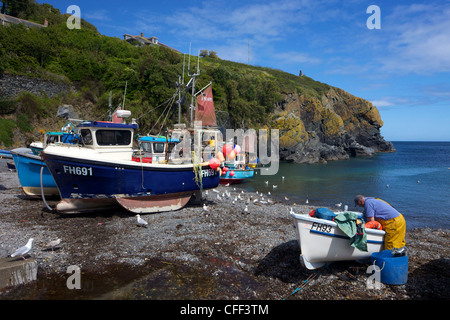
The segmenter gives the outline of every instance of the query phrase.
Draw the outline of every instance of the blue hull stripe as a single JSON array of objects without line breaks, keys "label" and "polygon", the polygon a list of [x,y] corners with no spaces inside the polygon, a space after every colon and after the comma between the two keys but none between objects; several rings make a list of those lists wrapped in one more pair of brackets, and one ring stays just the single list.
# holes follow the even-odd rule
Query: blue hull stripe
[{"label": "blue hull stripe", "polygon": [[[342,239],[346,239],[350,240],[350,238],[346,236],[341,235],[333,234],[328,233],[315,230],[310,230],[311,233],[314,233],[323,235],[331,237],[341,238]],[[383,241],[367,240],[367,243],[376,244],[381,244],[385,243]]]}]

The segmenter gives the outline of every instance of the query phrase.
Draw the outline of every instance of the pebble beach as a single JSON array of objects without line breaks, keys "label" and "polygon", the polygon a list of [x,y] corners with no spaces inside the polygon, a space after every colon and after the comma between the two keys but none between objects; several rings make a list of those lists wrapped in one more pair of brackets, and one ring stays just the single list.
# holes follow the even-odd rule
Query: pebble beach
[{"label": "pebble beach", "polygon": [[[41,200],[28,198],[22,191],[16,173],[7,169],[5,159],[0,159],[0,258],[7,257],[30,238],[36,239],[29,256],[38,262],[37,280],[27,284],[0,290],[0,300],[103,299],[140,300],[386,300],[450,300],[450,266],[449,229],[408,229],[406,238],[409,257],[408,282],[404,285],[383,285],[377,289],[368,289],[366,282],[369,276],[366,272],[368,265],[351,262],[336,262],[317,270],[307,270],[299,262],[300,251],[289,212],[291,207],[295,213],[308,213],[314,206],[296,204],[284,199],[267,198],[264,204],[246,200],[258,198],[256,193],[247,192],[238,186],[220,186],[203,194],[204,209],[202,204],[190,204],[178,211],[141,215],[148,223],[147,227],[137,226],[135,215],[120,209],[97,213],[60,215],[49,211]],[[81,271],[82,287],[78,290],[68,290],[66,283],[69,266],[78,266]],[[61,243],[53,250],[46,249],[46,243],[61,238]],[[51,207],[57,203],[57,199],[46,199]]]}]

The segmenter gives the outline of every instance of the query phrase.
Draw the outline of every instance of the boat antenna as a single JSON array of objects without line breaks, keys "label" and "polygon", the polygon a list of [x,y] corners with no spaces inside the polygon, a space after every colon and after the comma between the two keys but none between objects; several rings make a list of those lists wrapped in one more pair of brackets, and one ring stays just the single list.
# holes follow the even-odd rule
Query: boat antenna
[{"label": "boat antenna", "polygon": [[126,82],[124,94],[122,106],[122,109],[124,109],[125,98],[126,94],[127,86],[127,80]]},{"label": "boat antenna", "polygon": [[200,50],[198,54],[197,69],[197,75],[201,74],[200,73],[199,65],[200,55]]},{"label": "boat antenna", "polygon": [[108,116],[107,121],[111,121],[112,119],[112,93],[111,89],[109,95],[108,112]]},{"label": "boat antenna", "polygon": [[181,89],[182,85],[181,81],[181,76],[179,76],[179,80],[177,84],[178,98],[177,105],[178,103],[178,124],[181,124]]},{"label": "boat antenna", "polygon": [[189,71],[190,71],[190,67],[191,53],[191,43],[190,41],[189,56],[187,71],[189,77],[190,76]]},{"label": "boat antenna", "polygon": [[185,54],[183,54],[183,69],[182,76],[182,80],[181,84],[184,84],[185,66]]}]

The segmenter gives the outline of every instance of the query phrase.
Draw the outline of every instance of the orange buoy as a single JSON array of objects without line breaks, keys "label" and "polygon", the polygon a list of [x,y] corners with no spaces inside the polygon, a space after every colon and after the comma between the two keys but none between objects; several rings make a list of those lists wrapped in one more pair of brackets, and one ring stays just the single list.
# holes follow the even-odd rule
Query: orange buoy
[{"label": "orange buoy", "polygon": [[382,225],[377,221],[370,221],[365,224],[365,228],[371,229],[375,229],[382,230]]}]

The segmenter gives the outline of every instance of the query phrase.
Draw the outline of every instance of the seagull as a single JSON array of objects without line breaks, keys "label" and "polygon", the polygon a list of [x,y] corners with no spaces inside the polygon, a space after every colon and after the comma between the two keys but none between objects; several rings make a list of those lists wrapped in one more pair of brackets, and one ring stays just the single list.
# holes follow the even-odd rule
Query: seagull
[{"label": "seagull", "polygon": [[246,205],[244,209],[243,213],[247,213],[248,215],[248,206]]},{"label": "seagull", "polygon": [[208,195],[208,190],[206,190],[205,193],[205,195]]},{"label": "seagull", "polygon": [[265,181],[265,184],[268,185],[269,181]]},{"label": "seagull", "polygon": [[277,188],[277,185],[273,185],[273,189]]},{"label": "seagull", "polygon": [[54,246],[55,247],[60,244],[61,240],[62,239],[59,239],[51,241],[48,243],[47,242],[46,249],[50,249],[51,247],[53,253]]},{"label": "seagull", "polygon": [[342,203],[340,203],[336,204],[337,207],[341,207],[342,205]]},{"label": "seagull", "polygon": [[224,185],[227,187],[230,186],[230,183],[228,183]]},{"label": "seagull", "polygon": [[217,200],[221,201],[222,199],[218,193],[217,196]]},{"label": "seagull", "polygon": [[283,175],[282,178],[283,182],[285,178]]},{"label": "seagull", "polygon": [[289,201],[289,198],[286,196],[284,197],[286,201]]},{"label": "seagull", "polygon": [[307,205],[309,202],[307,198],[305,202]]},{"label": "seagull", "polygon": [[295,214],[295,213],[292,208],[291,206],[289,214],[290,213],[291,214]]},{"label": "seagull", "polygon": [[268,194],[270,197],[271,194],[269,190]]},{"label": "seagull", "polygon": [[140,226],[146,227],[148,223],[148,222],[141,218],[139,214],[136,215],[137,219],[137,224]]},{"label": "seagull", "polygon": [[25,246],[23,246],[19,248],[12,254],[11,253],[11,257],[21,256],[25,261],[26,259],[24,256],[30,251],[32,247],[32,242],[35,240],[32,238],[30,238]]},{"label": "seagull", "polygon": [[207,204],[203,204],[203,211],[206,213],[210,212],[209,211],[209,207],[207,206],[205,205]]},{"label": "seagull", "polygon": [[213,189],[213,192],[219,193],[219,191],[215,189]]},{"label": "seagull", "polygon": [[389,188],[389,184],[388,185],[387,183],[386,188]]}]

